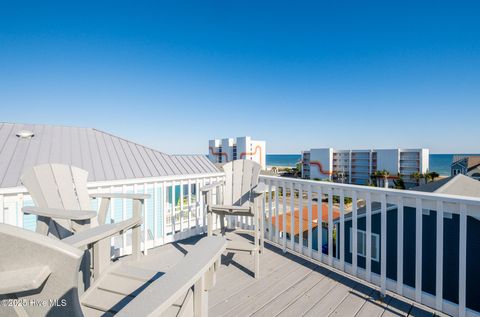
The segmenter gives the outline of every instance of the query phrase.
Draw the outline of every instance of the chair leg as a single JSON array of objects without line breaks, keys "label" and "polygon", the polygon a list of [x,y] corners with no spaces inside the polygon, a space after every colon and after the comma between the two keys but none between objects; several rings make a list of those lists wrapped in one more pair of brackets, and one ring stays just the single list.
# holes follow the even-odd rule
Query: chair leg
[{"label": "chair leg", "polygon": [[207,236],[212,236],[213,219],[212,214],[211,212],[207,212]]},{"label": "chair leg", "polygon": [[225,236],[226,230],[225,219],[225,215],[221,214],[220,216],[220,220],[221,232],[222,236]]}]

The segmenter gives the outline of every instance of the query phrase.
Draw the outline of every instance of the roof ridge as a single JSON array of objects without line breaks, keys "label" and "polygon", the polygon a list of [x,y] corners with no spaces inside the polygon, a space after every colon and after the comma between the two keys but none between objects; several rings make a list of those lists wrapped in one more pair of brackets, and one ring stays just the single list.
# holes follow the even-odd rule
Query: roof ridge
[{"label": "roof ridge", "polygon": [[167,155],[171,156],[173,155],[168,154],[152,148],[151,147],[140,144],[134,141],[129,140],[119,136],[113,134],[96,128],[90,128],[93,129],[95,131],[106,134],[111,136],[122,140],[126,142],[135,144],[144,148],[149,149],[156,152]]}]

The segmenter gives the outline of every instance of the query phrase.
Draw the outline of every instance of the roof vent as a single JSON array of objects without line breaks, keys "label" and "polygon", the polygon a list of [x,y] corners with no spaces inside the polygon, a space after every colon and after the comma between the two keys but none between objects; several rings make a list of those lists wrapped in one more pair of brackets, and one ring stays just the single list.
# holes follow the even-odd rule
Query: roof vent
[{"label": "roof vent", "polygon": [[18,137],[24,139],[29,139],[33,137],[34,135],[35,134],[31,131],[27,130],[21,130],[16,133],[17,138]]}]

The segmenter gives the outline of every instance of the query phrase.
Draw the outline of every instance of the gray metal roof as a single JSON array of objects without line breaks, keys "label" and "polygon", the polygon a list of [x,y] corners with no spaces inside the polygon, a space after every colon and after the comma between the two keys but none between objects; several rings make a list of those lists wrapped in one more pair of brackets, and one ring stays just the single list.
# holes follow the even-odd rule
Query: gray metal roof
[{"label": "gray metal roof", "polygon": [[[191,174],[214,173],[220,171],[204,155],[169,155],[96,129],[63,126],[28,124],[0,123],[0,188],[20,186],[20,176],[25,169],[43,163],[59,163],[77,166],[89,172],[89,181],[100,181]],[[21,130],[31,130],[35,135],[31,138],[20,138],[15,135]]]},{"label": "gray metal roof", "polygon": [[421,185],[410,189],[415,191],[430,192],[465,196],[476,197],[480,197],[480,181],[474,179],[469,177],[462,174],[457,174],[456,176],[450,177],[445,178],[438,181],[433,182]]}]

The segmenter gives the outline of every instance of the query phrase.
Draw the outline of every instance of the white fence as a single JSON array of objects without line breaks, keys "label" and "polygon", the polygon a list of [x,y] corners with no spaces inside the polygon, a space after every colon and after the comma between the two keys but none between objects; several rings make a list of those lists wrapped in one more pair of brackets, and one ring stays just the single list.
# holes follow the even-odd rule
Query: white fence
[{"label": "white fence", "polygon": [[[457,316],[479,316],[478,312],[467,307],[467,234],[469,219],[480,219],[480,199],[407,191],[267,176],[261,176],[262,181],[267,184],[268,191],[263,202],[265,221],[266,238],[286,250],[297,252],[378,286],[383,295],[388,290],[449,314]],[[93,193],[117,192],[126,193],[146,193],[152,196],[145,202],[143,240],[147,249],[173,241],[206,232],[206,220],[203,201],[199,191],[200,186],[223,179],[223,173],[89,183],[88,188]],[[21,213],[21,208],[32,203],[24,187],[0,189],[0,222],[34,229],[35,217]],[[444,295],[445,270],[436,270],[444,267],[444,260],[451,255],[444,254],[444,222],[458,221],[458,256],[454,260],[458,262],[458,279],[456,283],[456,300],[447,300]],[[404,274],[404,250],[414,252],[404,246],[407,219],[414,219],[414,228],[410,228],[415,234],[413,283],[407,283]],[[426,291],[422,285],[422,275],[427,273],[421,263],[433,260],[425,258],[422,241],[433,234],[435,238],[433,266],[426,268],[434,273],[434,291]],[[131,214],[131,201],[113,198],[107,218],[113,222],[128,219]],[[112,242],[120,254],[130,253],[130,242],[128,236]],[[388,237],[387,229],[394,233],[396,254],[393,259],[387,256],[387,245],[393,246]],[[306,225],[301,221],[294,221],[294,211],[300,207],[306,210]],[[423,223],[428,215],[435,218],[435,225],[426,232]],[[312,218],[315,205],[321,218],[323,208],[327,208],[327,216],[322,220]],[[395,278],[387,276],[387,268],[395,263]],[[387,214],[394,213],[395,226],[388,226]],[[287,228],[287,223],[292,224],[289,232],[281,232],[279,220],[282,228]],[[97,209],[99,201],[92,200],[92,209]],[[302,234],[295,236],[294,228],[296,224]],[[238,224],[246,224],[237,216],[233,221]],[[377,250],[371,239],[379,240]]]},{"label": "white fence", "polygon": [[[88,183],[89,193],[146,193],[152,195],[145,202],[144,210],[143,239],[143,248],[150,248],[202,233],[206,230],[206,221],[203,200],[198,190],[202,185],[223,179],[223,173],[208,174],[177,176]],[[36,216],[23,214],[21,210],[23,206],[34,205],[24,186],[14,188],[0,189],[0,222],[35,230]],[[116,222],[128,219],[132,213],[132,201],[125,199],[112,199],[107,216],[107,221]],[[112,244],[118,254],[128,254],[131,250],[130,234],[112,239]],[[98,210],[100,200],[92,199],[92,210]]]},{"label": "white fence", "polygon": [[[388,290],[443,312],[456,316],[478,316],[479,312],[466,308],[467,288],[467,219],[480,219],[480,199],[449,195],[445,195],[333,183],[265,176],[261,176],[269,190],[267,194],[268,208],[266,209],[267,227],[266,237],[283,248],[295,251],[378,286],[383,295]],[[446,221],[458,220],[458,248],[459,256],[454,258],[458,263],[458,282],[457,303],[444,299],[444,217]],[[414,250],[414,286],[404,284],[404,263],[412,259],[404,258],[404,232],[410,230],[404,226],[406,217],[414,220]],[[432,267],[422,268],[422,261],[432,261],[424,255],[428,250],[421,250],[427,233],[436,236],[434,247],[435,253]],[[392,229],[393,222],[395,238],[390,243],[395,240],[396,253],[393,259],[394,263],[386,263],[392,259],[387,253],[387,228]],[[422,286],[422,274],[430,273],[435,271],[433,292],[426,292]],[[323,221],[325,228],[314,230],[318,221],[312,217],[312,210],[315,205],[321,218],[323,206],[329,211]],[[302,205],[302,213],[306,210],[306,229],[302,221],[294,221],[295,214],[294,209]],[[423,218],[430,216],[435,218],[435,225],[431,228],[422,224]],[[357,241],[360,221],[366,225],[361,229],[365,234],[366,241]],[[374,251],[379,255],[379,268],[376,273],[372,268]],[[396,267],[395,278],[387,278],[387,264]],[[374,250],[373,235],[379,236],[379,250]],[[287,228],[287,222],[291,224],[291,232],[280,232],[274,228]],[[328,241],[322,241],[322,230],[328,230],[326,237]],[[294,225],[298,227],[300,234],[294,238]],[[390,227],[387,227],[387,211],[390,218]],[[346,225],[351,228],[351,237],[347,232]],[[334,220],[334,210],[339,214]],[[346,243],[350,244],[351,248],[346,249]],[[277,194],[269,195],[273,189]],[[360,265],[358,260],[363,260],[364,264]],[[317,248],[312,247],[316,240]],[[454,268],[448,268],[448,273]],[[473,286],[478,289],[478,285]]]}]

